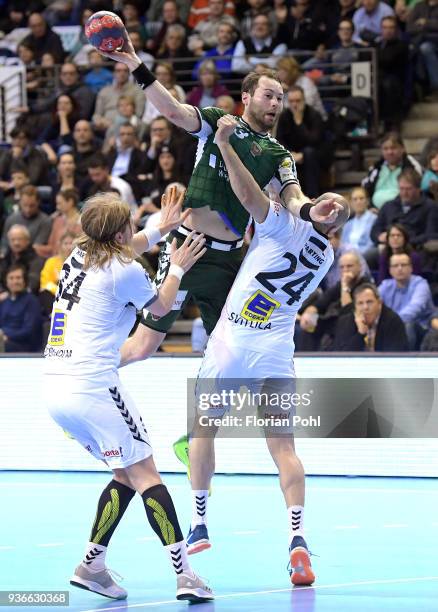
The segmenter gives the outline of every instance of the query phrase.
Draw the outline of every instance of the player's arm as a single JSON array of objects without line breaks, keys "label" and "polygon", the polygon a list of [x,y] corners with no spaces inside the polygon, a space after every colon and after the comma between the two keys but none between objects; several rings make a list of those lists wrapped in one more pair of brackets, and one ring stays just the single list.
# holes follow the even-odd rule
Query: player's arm
[{"label": "player's arm", "polygon": [[185,191],[178,193],[177,187],[171,187],[166,196],[164,193],[161,199],[161,218],[158,227],[151,229],[145,229],[138,232],[133,236],[131,245],[138,256],[149,250],[161,240],[161,238],[174,229],[177,229],[185,220],[190,213],[192,209],[187,209],[182,213],[182,207]]},{"label": "player's arm", "polygon": [[219,148],[226,166],[232,189],[243,206],[252,216],[256,222],[261,223],[265,220],[269,209],[269,199],[262,191],[251,174],[242,162],[229,141],[231,135],[237,125],[236,119],[230,115],[224,115],[218,120],[217,125],[218,126],[215,137],[215,142]]},{"label": "player's arm", "polygon": [[115,51],[112,53],[101,53],[105,56],[115,61],[123,63],[127,66],[139,85],[147,94],[147,98],[159,111],[164,116],[174,124],[189,132],[197,132],[201,127],[201,122],[198,114],[194,107],[186,104],[182,104],[178,101],[158,82],[153,74],[141,61],[137,55],[131,42],[128,34],[125,29],[125,42],[122,51]]}]

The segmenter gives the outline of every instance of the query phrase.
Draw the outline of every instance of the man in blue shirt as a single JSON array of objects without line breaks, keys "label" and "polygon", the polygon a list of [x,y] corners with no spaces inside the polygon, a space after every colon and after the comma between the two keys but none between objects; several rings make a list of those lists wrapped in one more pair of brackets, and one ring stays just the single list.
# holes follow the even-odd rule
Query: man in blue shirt
[{"label": "man in blue shirt", "polygon": [[393,9],[385,2],[378,0],[363,0],[361,8],[358,8],[353,17],[353,21],[355,28],[354,41],[360,43],[367,45],[374,42],[381,33],[381,22],[383,18],[394,14]]},{"label": "man in blue shirt", "polygon": [[384,280],[379,287],[379,292],[385,305],[397,313],[405,324],[410,350],[417,350],[425,333],[434,309],[433,301],[430,289],[426,280],[419,276],[412,274],[412,261],[408,254],[402,253],[392,255],[390,259],[390,273],[392,278]]}]

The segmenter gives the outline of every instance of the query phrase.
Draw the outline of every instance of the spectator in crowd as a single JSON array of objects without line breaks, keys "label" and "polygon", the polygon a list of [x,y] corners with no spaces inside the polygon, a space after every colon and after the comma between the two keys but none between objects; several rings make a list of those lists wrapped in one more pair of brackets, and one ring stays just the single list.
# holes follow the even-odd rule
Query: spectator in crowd
[{"label": "spectator in crowd", "polygon": [[218,35],[219,27],[227,22],[233,29],[238,27],[237,20],[232,16],[225,14],[225,0],[209,0],[209,13],[208,17],[200,22],[194,29],[188,40],[188,47],[195,55],[200,56],[207,50],[214,48],[218,43]]},{"label": "spectator in crowd", "polygon": [[149,53],[145,51],[145,44],[144,39],[138,29],[127,28],[128,33],[133,46],[136,53],[142,62],[151,70],[153,66],[154,62],[154,56]]},{"label": "spectator in crowd", "polygon": [[224,110],[226,114],[231,114],[235,115],[240,114],[236,108],[236,103],[230,95],[221,95],[216,100],[216,106],[221,109]]},{"label": "spectator in crowd", "polygon": [[78,235],[68,231],[61,235],[55,254],[47,259],[41,271],[40,280],[40,288],[39,299],[43,314],[47,319],[50,318],[54,299],[56,294],[61,270],[64,262],[71,253],[73,248],[74,242]]},{"label": "spectator in crowd", "polygon": [[6,182],[0,183],[4,185],[4,188],[0,187],[0,205],[2,208],[5,215],[18,211],[21,191],[23,187],[30,184],[30,179],[25,165],[18,161],[12,166],[11,175],[11,179],[10,183]]},{"label": "spectator in crowd", "polygon": [[[11,149],[3,151],[0,155],[0,181],[10,181],[12,167],[17,160],[24,164],[28,173],[31,184],[36,185],[49,185],[49,162],[46,154],[32,143],[29,132],[26,128],[16,127],[10,131],[11,143]],[[3,184],[0,182],[0,189]]]},{"label": "spectator in crowd", "polygon": [[146,174],[146,166],[145,153],[140,150],[136,129],[130,123],[126,122],[120,126],[118,137],[114,145],[109,151],[107,155],[107,159],[111,174],[111,176],[120,177],[130,185],[134,194],[136,200],[139,201],[144,193],[144,178]]},{"label": "spectator in crowd", "polygon": [[121,96],[118,101],[117,108],[117,114],[111,126],[107,129],[103,146],[103,152],[106,153],[110,147],[114,147],[119,136],[121,126],[129,123],[133,127],[137,136],[141,141],[147,129],[147,125],[135,114],[135,100],[129,96]]},{"label": "spectator in crowd", "polygon": [[[217,34],[217,44],[213,48],[208,50],[203,53],[203,58],[212,58],[215,63],[216,69],[221,76],[229,76],[232,71],[232,57],[234,53],[236,42],[238,36],[236,28],[229,23],[225,22],[221,22],[218,27]],[[196,65],[193,72],[193,77],[195,80],[198,76],[198,71],[201,61],[199,61]]]},{"label": "spectator in crowd", "polygon": [[145,185],[145,196],[142,201],[144,212],[151,214],[161,209],[161,198],[169,184],[178,183],[180,179],[175,153],[171,147],[165,145],[161,147],[158,156],[158,162],[153,174],[152,180]]},{"label": "spectator in crowd", "polygon": [[193,55],[188,48],[186,42],[186,31],[183,25],[179,24],[173,24],[168,27],[162,44],[156,56],[160,60],[166,60],[174,65],[176,72],[181,75],[179,80],[184,81],[191,80],[191,75],[194,64]]},{"label": "spectator in crowd", "polygon": [[357,3],[356,0],[336,0],[335,4],[330,6],[330,10],[327,21],[326,45],[329,49],[339,42],[340,34],[339,26],[344,20],[350,22],[352,25],[352,36],[354,32],[354,24],[352,23],[353,17],[357,7]]},{"label": "spectator in crowd", "polygon": [[339,259],[340,281],[316,298],[314,302],[306,306],[300,317],[300,323],[301,333],[299,337],[299,350],[331,350],[337,319],[341,316],[351,311],[353,307],[352,294],[355,288],[364,282],[368,282],[370,278],[362,276],[362,259],[357,251],[352,250],[344,253]]},{"label": "spectator in crowd", "polygon": [[[186,95],[181,86],[176,83],[176,75],[173,67],[171,63],[166,61],[158,61],[155,66],[154,74],[157,79],[179,102],[184,103],[186,100]],[[148,125],[157,117],[161,114],[152,102],[146,99],[146,104],[143,116],[143,121]]]},{"label": "spectator in crowd", "polygon": [[178,3],[174,0],[165,0],[162,6],[162,13],[159,20],[161,25],[154,38],[148,40],[146,44],[147,49],[154,55],[156,55],[162,47],[169,27],[176,24],[180,25],[184,27],[180,16]]},{"label": "spectator in crowd", "polygon": [[381,27],[381,36],[377,45],[378,76],[379,92],[379,105],[380,117],[384,120],[386,129],[399,129],[402,120],[408,106],[405,94],[405,83],[407,79],[410,58],[408,44],[400,38],[397,19],[394,15],[382,18]]},{"label": "spectator in crowd", "polygon": [[420,176],[422,172],[421,166],[413,156],[406,154],[404,144],[399,134],[395,132],[389,132],[383,136],[381,143],[381,149],[382,157],[369,170],[368,174],[362,182],[362,186],[366,189],[369,196],[374,207],[379,209],[387,202],[397,197],[399,193],[398,177],[403,170],[413,168]]},{"label": "spectator in crowd", "polygon": [[430,322],[428,330],[423,339],[420,348],[421,352],[427,351],[430,352],[438,352],[438,313],[436,310],[432,316]]},{"label": "spectator in crowd", "polygon": [[[247,0],[245,4],[247,7],[240,19],[239,27],[242,39],[243,38],[250,36],[253,19],[258,15],[262,14],[268,17],[273,30],[274,31],[277,26],[278,20],[271,4],[268,0]],[[287,8],[286,10],[286,14],[282,16],[282,23],[287,19]]]},{"label": "spectator in crowd", "polygon": [[[154,26],[162,21],[163,6],[166,0],[151,0],[149,8],[147,11],[146,16],[148,24],[150,23]],[[186,0],[176,0],[181,20],[183,23],[187,23],[190,7],[190,3]]]},{"label": "spectator in crowd", "polygon": [[140,11],[139,4],[137,4],[133,1],[125,0],[122,4],[122,19],[125,26],[128,32],[134,31],[138,32],[144,41],[147,37],[147,33],[143,22],[140,15]]},{"label": "spectator in crowd", "polygon": [[93,156],[101,149],[95,138],[90,122],[85,120],[79,120],[74,127],[73,134],[69,133],[61,136],[63,146],[60,151],[69,152],[73,154],[75,166],[75,185],[80,187],[84,181],[88,176],[88,163]]},{"label": "spectator in crowd", "polygon": [[[190,7],[189,17],[187,22],[190,29],[195,29],[201,21],[209,18],[210,12],[209,0],[192,0]],[[232,0],[225,0],[225,8],[224,13],[227,15],[234,16],[236,8],[235,7],[235,2]]]},{"label": "spectator in crowd", "polygon": [[410,256],[406,253],[392,254],[389,262],[391,278],[383,281],[379,286],[379,290],[383,303],[397,313],[403,321],[405,325],[410,350],[418,350],[426,331],[431,317],[435,309],[429,285],[425,279],[413,274],[412,262]]},{"label": "spectator in crowd", "polygon": [[365,278],[371,278],[371,273],[365,259],[359,251],[355,249],[345,241],[342,238],[342,228],[337,229],[339,230],[330,231],[328,235],[330,243],[333,249],[334,255],[334,260],[329,270],[320,286],[324,290],[333,286],[340,281],[341,275],[339,264],[339,260],[342,255],[348,252],[353,251],[357,252],[359,258],[361,263],[361,270],[360,275]]},{"label": "spectator in crowd", "polygon": [[93,112],[95,100],[95,95],[91,89],[85,84],[81,83],[78,68],[73,62],[67,62],[62,65],[60,72],[60,90],[57,94],[68,94],[75,100],[77,105],[79,118],[90,119]]},{"label": "spectator in crowd", "polygon": [[308,50],[315,50],[317,46],[325,42],[326,36],[327,13],[323,4],[318,2],[311,2],[311,0],[296,0],[291,6],[285,22],[285,29],[279,28],[278,34],[287,44],[290,49],[299,51]]},{"label": "spectator in crowd", "polygon": [[40,200],[37,188],[31,184],[22,188],[20,196],[19,211],[10,215],[6,220],[3,231],[2,245],[4,249],[7,244],[7,235],[10,228],[14,225],[23,225],[29,230],[30,236],[30,241],[35,251],[39,255],[38,249],[40,245],[46,245],[51,231],[52,222],[48,215],[40,211]]},{"label": "spectator in crowd", "polygon": [[354,217],[347,221],[343,228],[341,243],[350,245],[350,248],[356,249],[362,254],[374,246],[370,235],[372,227],[376,219],[376,215],[369,209],[369,200],[366,192],[363,187],[357,187],[352,190],[350,201],[351,211],[354,213]]},{"label": "spectator in crowd", "polygon": [[43,149],[46,153],[50,162],[53,164],[57,162],[57,153],[62,144],[62,137],[70,133],[74,127],[79,118],[79,110],[76,102],[74,98],[68,94],[61,94],[54,103],[49,124],[45,132],[41,137]]},{"label": "spectator in crowd", "polygon": [[322,103],[319,93],[313,81],[308,77],[302,73],[300,66],[295,58],[289,56],[283,57],[277,61],[276,66],[285,94],[285,107],[287,107],[287,93],[290,87],[297,85],[303,89],[305,98],[306,105],[319,112],[324,121],[327,119],[327,114]]},{"label": "spectator in crowd", "polygon": [[31,238],[30,233],[26,226],[22,225],[12,225],[7,232],[7,244],[5,252],[0,258],[0,300],[6,297],[5,275],[7,270],[11,265],[18,264],[22,266],[26,269],[28,280],[28,286],[32,292],[37,293],[39,289],[40,274],[43,264],[43,259],[37,256],[31,245]]},{"label": "spectator in crowd", "polygon": [[52,191],[55,195],[62,190],[78,189],[79,183],[76,178],[76,167],[73,152],[69,152],[61,153],[58,158],[57,163],[57,171],[55,180],[53,184]]},{"label": "spectator in crowd", "polygon": [[422,267],[422,262],[420,253],[414,251],[409,241],[409,235],[405,227],[398,223],[391,223],[387,229],[386,242],[385,246],[379,256],[378,276],[377,283],[380,284],[384,280],[390,277],[389,261],[393,254],[398,254],[405,253],[410,256],[413,268],[413,273],[417,275],[421,275]]},{"label": "spectator in crowd", "polygon": [[27,352],[35,352],[41,350],[42,334],[42,320],[39,302],[35,295],[27,291],[27,281],[25,269],[19,265],[12,265],[6,273],[6,284],[8,295],[0,304],[0,344],[6,353]]},{"label": "spectator in crowd", "polygon": [[[85,23],[94,12],[89,6],[82,9],[80,20],[80,25],[81,25],[78,38],[70,51],[67,59],[74,62],[77,66],[88,66],[89,63],[88,58],[88,53],[93,47],[89,43],[85,33]],[[101,10],[97,8],[96,10]]]},{"label": "spectator in crowd", "polygon": [[40,246],[39,255],[45,258],[50,257],[58,252],[61,238],[67,231],[76,238],[81,233],[80,212],[78,207],[79,199],[79,195],[75,189],[67,189],[58,192],[56,196],[56,210],[53,216],[52,230],[48,239],[47,245]]},{"label": "spectator in crowd", "polygon": [[438,3],[434,0],[423,0],[415,5],[409,14],[407,20],[407,31],[410,36],[413,43],[419,52],[424,62],[428,76],[430,89],[434,92],[438,92]]},{"label": "spectator in crowd", "polygon": [[25,1],[20,1],[9,2],[5,2],[4,5],[5,12],[0,19],[0,31],[6,35],[16,28],[23,28],[27,26],[26,7]]},{"label": "spectator in crowd", "polygon": [[54,56],[57,64],[62,64],[65,54],[60,36],[52,31],[43,17],[40,13],[36,12],[30,14],[28,22],[28,26],[31,32],[22,42],[32,48],[36,62],[39,64],[44,53],[49,52]]},{"label": "spectator in crowd", "polygon": [[[96,95],[105,86],[111,85],[113,78],[113,73],[108,69],[104,67],[104,58],[96,49],[92,48],[88,51],[88,64],[90,68],[84,78],[85,85]],[[87,118],[91,118],[91,112],[90,114]]]},{"label": "spectator in crowd", "polygon": [[220,76],[216,69],[214,62],[211,60],[204,60],[199,67],[199,75],[200,85],[194,87],[187,95],[187,103],[200,108],[204,108],[210,106],[216,106],[216,99],[220,96],[229,94],[227,87],[219,82]]},{"label": "spectator in crowd", "polygon": [[99,192],[108,192],[115,191],[119,193],[121,197],[130,207],[132,212],[135,212],[137,205],[130,185],[124,180],[119,177],[110,175],[109,165],[103,154],[97,153],[88,163],[88,168],[89,180],[85,182],[82,188],[81,201]]},{"label": "spectator in crowd", "polygon": [[421,183],[421,189],[426,196],[430,197],[436,201],[438,200],[438,149],[431,149],[427,157],[426,170],[422,178]]},{"label": "spectator in crowd", "polygon": [[[267,64],[271,68],[275,68],[276,58],[286,55],[287,49],[286,44],[272,34],[272,27],[268,16],[261,14],[254,17],[252,23],[250,36],[239,40],[236,45],[232,61],[232,71],[241,74],[246,74],[254,69],[254,66],[260,62]],[[263,57],[267,54],[272,57]]]},{"label": "spectator in crowd", "polygon": [[288,108],[284,109],[279,118],[276,137],[293,155],[297,168],[299,178],[304,192],[311,198],[317,197],[321,191],[320,182],[321,168],[327,159],[330,165],[331,158],[328,148],[324,146],[324,127],[321,115],[311,107],[306,105],[303,88],[294,84],[287,92]]},{"label": "spectator in crowd", "polygon": [[437,224],[437,209],[436,204],[421,193],[421,177],[412,169],[407,168],[398,176],[399,194],[396,198],[386,203],[380,210],[371,232],[371,236],[375,244],[385,244],[387,237],[387,228],[393,223],[397,222],[402,224],[409,233],[409,241],[414,247],[423,245],[427,240],[436,238],[438,229]]},{"label": "spectator in crowd", "polygon": [[364,283],[356,287],[353,293],[354,310],[340,317],[336,325],[333,347],[333,351],[372,352],[403,352],[409,350],[405,328],[402,320],[396,313],[383,303],[375,286],[369,283]]},{"label": "spectator in crowd", "polygon": [[355,41],[365,45],[369,45],[375,43],[377,39],[381,34],[381,24],[383,18],[394,14],[393,10],[387,3],[380,0],[362,0],[362,5],[354,12],[353,20],[355,27],[355,33],[354,37]]},{"label": "spectator in crowd", "polygon": [[405,26],[409,15],[413,8],[420,0],[395,0],[394,9],[396,15],[400,23]]},{"label": "spectator in crowd", "polygon": [[114,70],[114,83],[103,88],[99,93],[96,100],[95,112],[92,119],[94,124],[98,130],[105,131],[111,124],[117,114],[117,104],[119,97],[123,95],[133,97],[135,101],[136,113],[137,117],[142,117],[145,104],[145,97],[144,92],[129,80],[130,74],[128,67],[122,63],[116,63]]}]

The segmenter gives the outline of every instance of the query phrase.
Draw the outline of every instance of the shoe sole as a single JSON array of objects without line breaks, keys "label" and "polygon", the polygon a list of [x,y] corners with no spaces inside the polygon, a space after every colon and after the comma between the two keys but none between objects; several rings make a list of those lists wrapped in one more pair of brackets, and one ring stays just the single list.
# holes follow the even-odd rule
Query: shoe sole
[{"label": "shoe sole", "polygon": [[211,543],[207,540],[201,540],[191,545],[187,545],[187,554],[189,555],[196,554],[203,551],[208,549],[211,548]]},{"label": "shoe sole", "polygon": [[293,585],[310,586],[315,580],[315,576],[311,566],[309,553],[305,548],[299,547],[295,547],[291,553],[290,558],[291,567],[294,569],[290,579]]},{"label": "shoe sole", "polygon": [[103,592],[103,590],[98,590],[103,588],[97,583],[83,580],[75,575],[70,581],[71,585],[84,590],[90,591],[110,599],[119,600],[126,599],[128,594],[127,593],[122,595],[116,596]]},{"label": "shoe sole", "polygon": [[176,599],[181,601],[183,600],[192,602],[196,602],[209,601],[214,600],[214,596],[199,588],[195,589],[183,588],[177,591]]}]

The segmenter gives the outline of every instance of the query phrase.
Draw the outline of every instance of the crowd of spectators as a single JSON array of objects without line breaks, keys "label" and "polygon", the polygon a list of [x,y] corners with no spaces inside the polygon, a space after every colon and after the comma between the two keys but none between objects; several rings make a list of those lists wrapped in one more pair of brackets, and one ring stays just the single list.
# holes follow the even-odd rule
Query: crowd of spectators
[{"label": "crowd of spectators", "polygon": [[[107,62],[85,40],[82,25],[95,10],[113,10],[122,16],[137,52],[175,99],[201,107],[214,105],[237,115],[242,110],[236,85],[249,70],[277,69],[284,91],[284,108],[274,135],[294,156],[304,193],[316,198],[326,187],[334,188],[330,171],[340,134],[345,147],[345,127],[335,98],[351,109],[351,63],[360,60],[364,52],[375,48],[381,123],[381,156],[350,194],[352,217],[343,229],[330,236],[336,259],[323,285],[300,310],[296,339],[297,350],[362,350],[367,351],[432,350],[438,343],[438,145],[432,138],[421,162],[407,153],[399,133],[402,121],[416,96],[438,95],[438,2],[434,0],[195,0],[91,0],[84,2],[37,0],[0,0],[0,63],[26,67],[27,106],[19,108],[17,122],[0,151],[0,351],[40,350],[61,267],[80,231],[80,210],[83,200],[99,191],[116,191],[129,203],[138,227],[155,220],[164,190],[171,183],[188,184],[195,159],[197,140],[169,123],[134,83],[125,64]],[[78,26],[76,41],[65,50],[62,26]],[[372,128],[368,105],[366,114],[356,120],[366,132]],[[156,252],[142,262],[152,274],[156,266]]]}]

